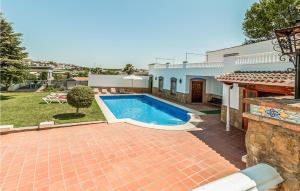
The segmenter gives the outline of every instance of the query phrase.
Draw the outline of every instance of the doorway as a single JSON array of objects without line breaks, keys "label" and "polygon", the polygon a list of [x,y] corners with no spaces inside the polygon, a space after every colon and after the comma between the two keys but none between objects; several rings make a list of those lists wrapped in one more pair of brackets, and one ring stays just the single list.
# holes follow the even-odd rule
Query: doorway
[{"label": "doorway", "polygon": [[203,81],[198,80],[196,81],[191,81],[192,90],[190,91],[192,92],[191,95],[191,99],[192,103],[202,103],[203,101]]},{"label": "doorway", "polygon": [[153,77],[151,74],[149,77],[149,93],[152,94],[153,84]]}]

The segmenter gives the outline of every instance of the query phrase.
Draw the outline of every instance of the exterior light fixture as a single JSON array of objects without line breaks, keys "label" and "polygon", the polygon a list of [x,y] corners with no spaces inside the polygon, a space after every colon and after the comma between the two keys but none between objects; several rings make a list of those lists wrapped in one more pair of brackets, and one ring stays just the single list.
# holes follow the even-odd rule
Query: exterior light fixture
[{"label": "exterior light fixture", "polygon": [[281,52],[280,55],[280,60],[283,61],[289,61],[293,63],[295,67],[295,99],[300,99],[300,5],[297,6],[298,12],[298,17],[295,22],[293,27],[286,28],[280,29],[275,30],[276,39],[274,42],[274,50],[277,51]]},{"label": "exterior light fixture", "polygon": [[179,81],[180,85],[182,83],[182,79],[180,77]]}]

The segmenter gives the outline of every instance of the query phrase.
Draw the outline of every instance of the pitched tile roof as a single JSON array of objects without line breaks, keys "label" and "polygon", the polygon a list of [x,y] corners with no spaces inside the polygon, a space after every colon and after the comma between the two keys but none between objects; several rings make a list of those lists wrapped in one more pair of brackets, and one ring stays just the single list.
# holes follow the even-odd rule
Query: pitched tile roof
[{"label": "pitched tile roof", "polygon": [[279,86],[294,87],[295,75],[294,71],[243,71],[237,71],[237,72],[225,74],[225,75],[216,76],[216,79],[219,81],[231,83],[255,84],[268,85]]},{"label": "pitched tile roof", "polygon": [[88,81],[88,77],[73,77],[73,80],[80,81]]}]

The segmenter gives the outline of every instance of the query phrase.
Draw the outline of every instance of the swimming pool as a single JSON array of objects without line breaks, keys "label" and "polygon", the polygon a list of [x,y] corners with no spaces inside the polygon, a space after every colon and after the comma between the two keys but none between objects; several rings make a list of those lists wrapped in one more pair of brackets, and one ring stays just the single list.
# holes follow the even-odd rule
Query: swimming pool
[{"label": "swimming pool", "polygon": [[190,120],[190,116],[187,111],[177,107],[161,101],[146,95],[115,95],[113,96],[100,96],[100,98],[105,104],[112,114],[118,119],[130,119],[145,123],[157,125],[166,125],[164,126],[181,125],[186,123]]}]

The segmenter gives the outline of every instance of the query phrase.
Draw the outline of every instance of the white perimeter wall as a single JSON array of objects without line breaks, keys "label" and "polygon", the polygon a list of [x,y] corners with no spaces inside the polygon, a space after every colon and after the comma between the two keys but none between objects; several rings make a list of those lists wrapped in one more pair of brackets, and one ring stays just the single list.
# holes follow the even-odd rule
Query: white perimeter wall
[{"label": "white perimeter wall", "polygon": [[[130,80],[122,79],[127,75],[99,75],[89,74],[88,81],[88,86],[95,87],[132,87],[132,80]],[[143,78],[143,80],[134,80],[133,83],[133,87],[140,88],[148,88],[149,84],[148,86],[149,77],[147,76],[138,76]]]},{"label": "white perimeter wall", "polygon": [[[239,89],[238,84],[234,83],[232,89],[230,89],[230,108],[239,109]],[[228,85],[223,84],[223,95],[222,99],[223,101],[223,105],[227,106],[228,104]]]}]

